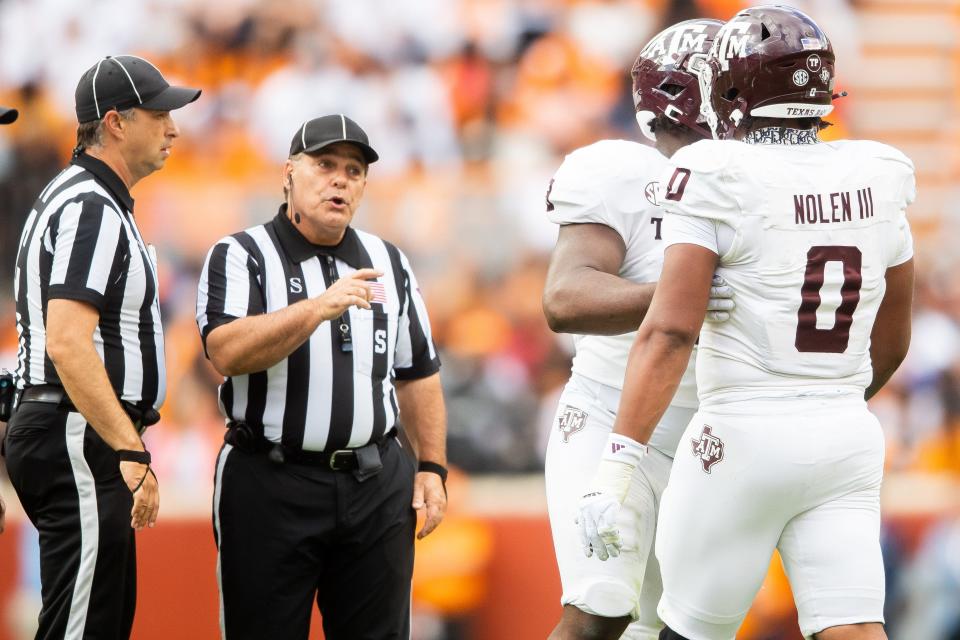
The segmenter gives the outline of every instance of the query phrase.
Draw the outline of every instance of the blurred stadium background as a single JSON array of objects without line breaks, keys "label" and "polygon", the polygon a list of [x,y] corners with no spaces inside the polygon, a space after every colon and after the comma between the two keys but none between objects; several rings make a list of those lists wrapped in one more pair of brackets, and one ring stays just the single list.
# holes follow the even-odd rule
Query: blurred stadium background
[{"label": "blurred stadium background", "polygon": [[[382,159],[373,167],[357,225],[391,239],[409,254],[423,286],[442,358],[449,422],[449,459],[459,470],[451,482],[449,516],[437,533],[419,544],[415,588],[415,638],[424,640],[544,638],[559,612],[559,588],[543,501],[542,456],[559,389],[567,376],[572,342],[547,330],[540,308],[541,288],[556,231],[542,213],[545,186],[566,152],[602,137],[638,139],[626,71],[644,42],[667,24],[701,15],[727,19],[746,3],[724,0],[0,0],[0,103],[19,107],[21,119],[0,132],[0,312],[0,366],[17,362],[11,275],[21,225],[41,187],[67,162],[74,138],[73,91],[81,72],[105,54],[136,53],[152,59],[171,80],[204,89],[200,101],[174,114],[182,133],[165,170],[134,188],[138,222],[159,251],[170,388],[162,422],[146,435],[163,485],[159,527],[140,534],[140,596],[135,638],[215,638],[217,605],[209,511],[214,459],[224,431],[214,397],[219,378],[203,358],[194,322],[195,285],[204,253],[219,236],[271,218],[280,199],[280,167],[292,134],[303,120],[325,113],[345,112],[366,128]],[[794,0],[824,26],[838,53],[838,82],[851,96],[839,102],[828,137],[871,138],[897,145],[916,162],[920,195],[910,214],[917,243],[918,282],[914,338],[909,357],[894,380],[872,404],[886,428],[888,448],[884,501],[889,633],[893,640],[960,639],[960,277],[960,203],[960,4],[955,0]],[[0,640],[31,638],[38,604],[35,535],[1,473],[0,488],[11,508],[10,527],[0,539]],[[798,639],[789,591],[775,557],[769,577],[740,636],[747,640]]]}]

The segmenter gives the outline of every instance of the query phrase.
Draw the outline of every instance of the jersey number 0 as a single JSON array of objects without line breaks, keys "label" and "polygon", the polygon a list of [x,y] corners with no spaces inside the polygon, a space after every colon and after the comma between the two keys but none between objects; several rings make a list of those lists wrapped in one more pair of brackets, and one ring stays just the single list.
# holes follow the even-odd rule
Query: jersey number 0
[{"label": "jersey number 0", "polygon": [[[799,309],[795,345],[799,352],[843,353],[848,346],[853,315],[859,303],[862,280],[862,253],[857,246],[813,246],[808,251],[804,281],[801,291],[801,303]],[[830,329],[817,329],[817,310],[821,304],[820,292],[824,283],[827,262],[841,262],[843,270],[843,283],[841,287],[841,302],[836,310],[834,326]]]}]

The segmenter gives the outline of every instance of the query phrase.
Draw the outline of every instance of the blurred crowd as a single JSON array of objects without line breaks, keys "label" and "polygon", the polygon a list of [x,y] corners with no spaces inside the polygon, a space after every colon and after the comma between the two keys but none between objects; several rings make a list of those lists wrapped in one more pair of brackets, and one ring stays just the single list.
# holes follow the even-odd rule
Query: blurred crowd
[{"label": "blurred crowd", "polygon": [[[195,287],[206,250],[223,235],[272,217],[281,198],[280,169],[293,134],[304,120],[326,113],[346,112],[366,129],[382,160],[371,168],[366,195],[356,225],[392,240],[409,254],[426,298],[444,366],[451,462],[470,474],[539,472],[558,393],[568,374],[572,342],[547,330],[539,300],[555,231],[543,215],[545,185],[568,151],[603,137],[638,139],[627,70],[643,43],[658,30],[677,21],[706,15],[727,19],[743,4],[732,0],[234,0],[2,0],[0,8],[0,102],[21,109],[21,120],[0,132],[0,310],[0,366],[13,367],[17,349],[12,304],[12,270],[20,228],[42,186],[66,163],[74,141],[73,91],[82,71],[106,54],[133,53],[150,57],[174,83],[203,88],[200,101],[174,114],[182,133],[163,172],[135,189],[137,219],[147,240],[158,246],[170,389],[161,424],[147,435],[164,487],[208,488],[223,429],[214,393],[220,379],[204,359],[194,321]],[[927,260],[922,237],[917,239],[919,275],[913,347],[903,369],[874,404],[889,434],[888,467],[893,475],[929,474],[955,482],[960,476],[960,285],[954,260]],[[911,631],[891,638],[960,638],[960,519],[936,506],[930,516],[888,526],[892,622]],[[838,49],[856,45],[855,8],[844,2],[799,2],[830,31],[851,34]],[[858,134],[841,104],[831,136]],[[782,638],[773,621],[753,638]]]}]

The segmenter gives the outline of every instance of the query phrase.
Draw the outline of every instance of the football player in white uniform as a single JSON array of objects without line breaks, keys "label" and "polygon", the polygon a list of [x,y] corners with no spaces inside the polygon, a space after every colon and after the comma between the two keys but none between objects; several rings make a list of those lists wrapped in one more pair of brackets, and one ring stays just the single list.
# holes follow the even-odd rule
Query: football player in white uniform
[{"label": "football player in white uniform", "polygon": [[[697,407],[693,362],[651,440],[651,454],[636,470],[631,482],[624,486],[625,509],[621,512],[626,540],[607,563],[585,556],[575,524],[577,500],[586,492],[612,429],[630,345],[649,303],[662,265],[661,212],[658,206],[657,179],[665,169],[668,156],[678,148],[711,134],[700,114],[699,84],[689,65],[701,65],[721,21],[693,20],[676,25],[655,36],[639,55],[632,72],[638,120],[644,133],[655,141],[656,148],[624,140],[604,140],[570,153],[555,175],[547,195],[547,216],[560,227],[543,297],[544,311],[553,330],[578,334],[572,375],[562,394],[546,454],[546,483],[549,512],[563,589],[563,614],[551,638],[564,640],[655,639],[662,625],[655,612],[661,589],[659,573],[652,551],[657,504],[667,479],[676,443]],[[716,289],[714,315],[723,319],[732,304],[726,287]],[[594,548],[600,560],[609,558],[605,545]]]},{"label": "football player in white uniform", "polygon": [[[803,637],[821,640],[883,640],[884,575],[879,543],[879,493],[884,457],[882,429],[865,404],[897,368],[909,344],[913,279],[912,240],[904,209],[915,198],[912,162],[890,146],[868,141],[820,142],[820,119],[832,110],[834,55],[826,35],[810,18],[790,7],[763,6],[744,10],[721,28],[710,52],[703,81],[708,120],[724,140],[704,140],[677,151],[664,175],[665,259],[660,282],[630,355],[622,398],[611,442],[625,456],[606,455],[598,472],[598,493],[580,516],[589,516],[600,502],[613,514],[621,507],[617,481],[650,457],[645,443],[681,379],[695,341],[699,337],[697,372],[700,408],[683,435],[661,505],[656,548],[665,587],[658,611],[667,626],[660,640],[732,640],[762,582],[773,550],[778,548],[792,587]],[[701,326],[715,269],[733,286],[738,310],[727,323]],[[622,535],[606,530],[608,541],[624,543]],[[587,529],[605,529],[593,519]]]}]

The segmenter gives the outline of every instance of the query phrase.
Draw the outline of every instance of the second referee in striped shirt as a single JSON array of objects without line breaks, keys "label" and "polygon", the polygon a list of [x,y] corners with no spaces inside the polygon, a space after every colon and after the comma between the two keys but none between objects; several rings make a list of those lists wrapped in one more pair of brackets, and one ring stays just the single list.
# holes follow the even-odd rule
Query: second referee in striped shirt
[{"label": "second referee in striped shirt", "polygon": [[[341,114],[309,120],[296,131],[282,177],[285,202],[273,220],[222,239],[209,252],[199,286],[197,319],[207,356],[225,377],[219,398],[229,426],[216,468],[213,522],[218,545],[222,637],[307,639],[313,599],[318,602],[327,639],[409,638],[410,594],[417,509],[426,512],[420,538],[438,526],[445,510],[445,417],[437,356],[423,299],[406,256],[392,244],[349,226],[366,184],[368,166],[378,158],[361,127]],[[404,452],[396,436],[400,421],[421,462]]]}]

